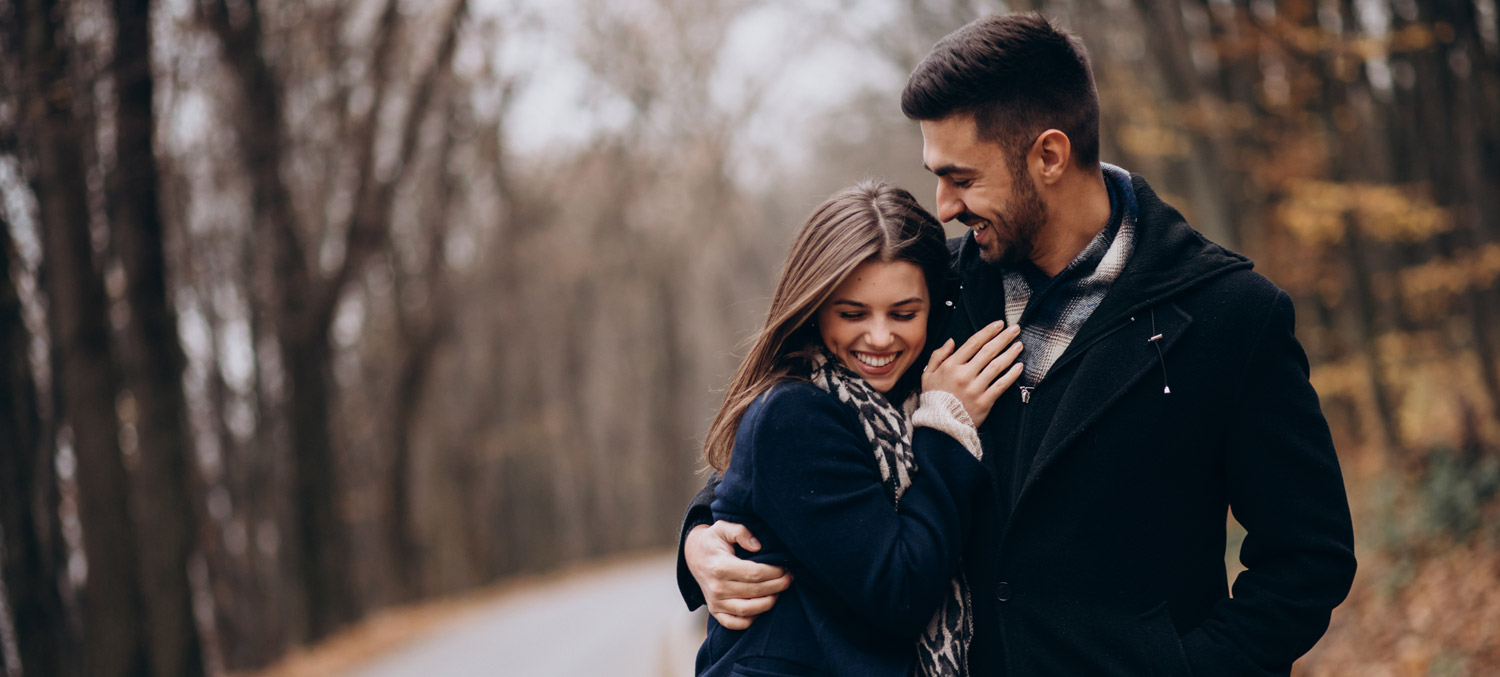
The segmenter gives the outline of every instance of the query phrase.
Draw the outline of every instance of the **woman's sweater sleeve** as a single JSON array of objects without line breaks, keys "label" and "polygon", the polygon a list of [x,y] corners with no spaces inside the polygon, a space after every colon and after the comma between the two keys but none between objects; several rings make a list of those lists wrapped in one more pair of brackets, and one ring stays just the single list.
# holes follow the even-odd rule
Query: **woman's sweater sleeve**
[{"label": "woman's sweater sleeve", "polygon": [[802,573],[815,578],[876,625],[903,636],[922,631],[946,594],[957,570],[979,489],[988,482],[984,468],[957,440],[931,427],[914,428],[917,471],[895,510],[885,495],[869,444],[853,411],[834,397],[810,385],[798,385],[775,390],[755,424],[750,444],[755,459],[751,493],[754,510],[773,528],[802,567]]}]

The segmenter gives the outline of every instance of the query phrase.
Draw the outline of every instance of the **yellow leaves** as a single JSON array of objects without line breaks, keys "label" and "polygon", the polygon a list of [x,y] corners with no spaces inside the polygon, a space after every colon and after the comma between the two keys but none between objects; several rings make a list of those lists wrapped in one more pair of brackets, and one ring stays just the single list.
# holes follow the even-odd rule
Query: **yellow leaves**
[{"label": "yellow leaves", "polygon": [[1369,370],[1363,359],[1345,359],[1334,362],[1325,362],[1311,368],[1310,381],[1321,398],[1326,399],[1334,397],[1356,397],[1370,389]]},{"label": "yellow leaves", "polygon": [[1217,97],[1204,94],[1182,104],[1169,106],[1164,113],[1176,124],[1186,129],[1209,135],[1222,135],[1226,133],[1246,133],[1254,130],[1257,122],[1255,111],[1247,103],[1226,101]]},{"label": "yellow leaves", "polygon": [[1214,46],[1220,58],[1229,59],[1259,56],[1266,48],[1264,37],[1272,37],[1275,42],[1296,53],[1329,55],[1336,57],[1351,57],[1359,61],[1378,59],[1397,54],[1407,54],[1429,50],[1452,43],[1456,35],[1454,27],[1447,22],[1413,23],[1378,35],[1358,34],[1338,34],[1315,25],[1278,22],[1268,36],[1257,36],[1245,34],[1227,36],[1216,39]]},{"label": "yellow leaves", "polygon": [[[1494,628],[1500,627],[1500,596],[1493,593],[1500,580],[1500,547],[1481,538],[1476,544],[1437,543],[1420,557],[1410,560],[1374,549],[1361,549],[1358,575],[1348,600],[1336,612],[1328,635],[1297,664],[1297,673],[1306,677],[1341,677],[1346,675],[1419,676],[1442,674],[1494,675],[1500,667],[1500,653],[1495,650]],[[1415,517],[1410,510],[1401,510],[1367,535],[1388,531]],[[1351,486],[1351,494],[1372,495],[1372,486]],[[1356,518],[1356,524],[1375,525],[1376,521]]]},{"label": "yellow leaves", "polygon": [[1189,142],[1183,135],[1166,126],[1142,124],[1123,124],[1116,130],[1117,138],[1123,150],[1141,158],[1185,158],[1191,150]]},{"label": "yellow leaves", "polygon": [[1289,182],[1286,198],[1276,207],[1277,218],[1302,244],[1324,246],[1342,240],[1349,218],[1369,238],[1386,243],[1414,243],[1453,229],[1453,221],[1449,212],[1410,188],[1383,184],[1344,183],[1304,179]]},{"label": "yellow leaves", "polygon": [[1445,297],[1455,296],[1471,288],[1486,288],[1500,278],[1500,244],[1491,243],[1476,250],[1466,250],[1451,258],[1435,259],[1424,264],[1403,270],[1398,273],[1399,285],[1403,296],[1414,304],[1421,304],[1434,296]]},{"label": "yellow leaves", "polygon": [[[1451,446],[1465,434],[1465,408],[1488,400],[1475,352],[1459,348],[1464,340],[1462,328],[1386,332],[1375,337],[1369,354],[1362,349],[1352,350],[1340,357],[1315,364],[1310,371],[1310,381],[1325,404],[1337,400],[1351,403],[1358,412],[1359,420],[1377,421],[1382,412],[1374,398],[1375,386],[1372,379],[1378,365],[1384,385],[1391,397],[1399,438],[1412,448]],[[1481,433],[1500,440],[1500,428],[1492,425]]]}]

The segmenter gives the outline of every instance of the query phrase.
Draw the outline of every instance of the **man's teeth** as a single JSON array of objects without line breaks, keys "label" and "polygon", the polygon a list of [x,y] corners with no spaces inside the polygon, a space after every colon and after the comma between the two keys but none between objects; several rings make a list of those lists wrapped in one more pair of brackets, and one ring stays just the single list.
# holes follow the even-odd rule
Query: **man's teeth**
[{"label": "man's teeth", "polygon": [[989,224],[986,222],[981,223],[977,224],[972,228],[977,232],[982,231],[988,228]]},{"label": "man's teeth", "polygon": [[855,357],[864,364],[877,368],[885,366],[891,363],[897,356],[897,352],[883,356],[877,356],[865,353],[854,352]]}]

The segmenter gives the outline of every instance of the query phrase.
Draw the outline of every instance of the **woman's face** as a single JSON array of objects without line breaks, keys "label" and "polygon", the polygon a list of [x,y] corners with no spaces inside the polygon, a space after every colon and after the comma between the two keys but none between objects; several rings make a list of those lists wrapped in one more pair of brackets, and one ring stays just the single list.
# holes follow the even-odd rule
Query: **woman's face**
[{"label": "woman's face", "polygon": [[850,369],[865,379],[879,392],[887,393],[917,358],[926,342],[929,295],[922,268],[908,261],[869,261],[855,269],[817,313],[817,326],[824,345]]}]

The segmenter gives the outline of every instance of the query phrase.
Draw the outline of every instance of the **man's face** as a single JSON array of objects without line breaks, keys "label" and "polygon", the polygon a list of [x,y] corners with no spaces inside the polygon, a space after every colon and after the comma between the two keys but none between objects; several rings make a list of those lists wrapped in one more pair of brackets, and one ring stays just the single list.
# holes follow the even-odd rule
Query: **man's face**
[{"label": "man's face", "polygon": [[1030,257],[1036,237],[1047,220],[1047,210],[1023,161],[1014,169],[1009,161],[1007,150],[997,143],[984,141],[979,138],[973,115],[957,114],[940,120],[920,122],[924,142],[923,165],[939,177],[936,195],[939,220],[945,222],[956,219],[973,230],[983,261],[1013,265]]}]

